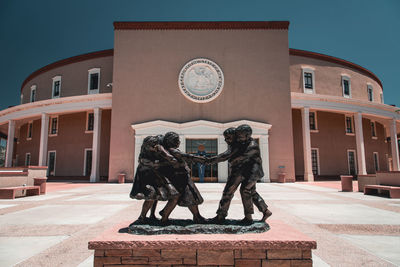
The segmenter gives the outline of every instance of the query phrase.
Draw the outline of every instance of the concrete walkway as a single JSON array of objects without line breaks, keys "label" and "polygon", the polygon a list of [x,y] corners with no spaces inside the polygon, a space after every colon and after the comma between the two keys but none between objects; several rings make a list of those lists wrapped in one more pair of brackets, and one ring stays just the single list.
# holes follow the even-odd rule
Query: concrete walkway
[{"label": "concrete walkway", "polygon": [[[46,195],[21,198],[13,200],[0,200],[0,266],[77,266],[82,267],[93,266],[93,252],[87,249],[87,242],[120,221],[134,220],[138,217],[142,201],[131,200],[128,195],[132,184],[88,184],[48,183],[48,191]],[[374,196],[366,196],[358,192],[339,192],[340,182],[316,182],[314,183],[267,184],[257,184],[257,190],[265,199],[273,213],[272,219],[280,220],[304,233],[317,241],[318,247],[313,253],[314,266],[400,266],[400,199],[391,199]],[[204,217],[214,217],[224,184],[209,184],[197,184],[206,202],[199,207]],[[240,219],[244,216],[239,192],[236,193],[228,217]],[[170,216],[177,218],[190,218],[188,209],[179,207]],[[256,212],[255,218],[261,217],[260,213]],[[163,207],[165,203],[160,203],[158,209]]]}]

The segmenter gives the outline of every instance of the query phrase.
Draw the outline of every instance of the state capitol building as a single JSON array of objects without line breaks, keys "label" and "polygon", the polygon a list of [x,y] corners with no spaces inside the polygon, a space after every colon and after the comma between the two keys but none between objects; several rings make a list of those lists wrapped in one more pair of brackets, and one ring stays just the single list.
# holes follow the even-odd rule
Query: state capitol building
[{"label": "state capitol building", "polygon": [[[338,179],[341,174],[359,175],[373,174],[377,171],[399,171],[399,150],[400,116],[398,108],[384,104],[384,93],[380,79],[370,71],[354,63],[328,55],[288,48],[289,21],[266,21],[262,22],[114,22],[114,48],[66,58],[38,69],[25,79],[21,88],[21,104],[0,111],[0,135],[6,140],[5,166],[48,166],[48,175],[55,179],[76,178],[93,182],[101,181],[116,182],[119,173],[125,173],[129,181],[133,179],[142,142],[146,136],[174,131],[180,135],[180,149],[188,153],[212,155],[224,152],[227,148],[222,134],[225,129],[246,123],[252,127],[254,139],[259,143],[265,176],[263,182],[276,182],[279,173],[286,172],[286,181],[291,182],[302,180],[309,181],[316,179]],[[206,181],[225,182],[228,175],[228,164],[224,162],[206,167],[202,178]],[[197,180],[200,175],[198,166],[192,165],[192,177]]]}]

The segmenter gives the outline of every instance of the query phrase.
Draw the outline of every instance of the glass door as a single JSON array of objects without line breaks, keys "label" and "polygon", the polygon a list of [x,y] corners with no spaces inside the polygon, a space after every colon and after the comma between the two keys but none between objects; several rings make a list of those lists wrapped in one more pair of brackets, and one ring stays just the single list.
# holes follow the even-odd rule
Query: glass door
[{"label": "glass door", "polygon": [[355,158],[355,151],[349,150],[348,153],[348,157],[349,173],[351,175],[355,175],[357,174]]},{"label": "glass door", "polygon": [[92,150],[87,149],[86,151],[85,149],[85,176],[89,176],[91,175],[92,161]]},{"label": "glass door", "polygon": [[48,156],[48,176],[55,176],[56,157],[56,152],[54,151],[49,151]]},{"label": "glass door", "polygon": [[[210,157],[211,156],[217,155],[218,151],[217,150],[217,139],[186,139],[186,153],[197,155]],[[218,164],[208,165],[204,165],[199,163],[195,163],[190,166],[191,168],[191,176],[194,181],[205,182],[218,182]]]}]

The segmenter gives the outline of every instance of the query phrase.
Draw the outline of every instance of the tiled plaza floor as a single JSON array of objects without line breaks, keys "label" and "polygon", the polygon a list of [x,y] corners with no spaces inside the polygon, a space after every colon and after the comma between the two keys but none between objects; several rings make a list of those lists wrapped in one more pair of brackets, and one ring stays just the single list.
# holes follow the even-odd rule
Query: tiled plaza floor
[{"label": "tiled plaza floor", "polygon": [[[48,191],[46,195],[21,198],[14,200],[0,200],[0,267],[15,266],[77,266],[82,267],[93,266],[93,251],[87,250],[87,242],[121,221],[134,220],[138,217],[142,202],[131,200],[128,195],[132,184],[104,184],[48,183]],[[366,196],[358,192],[340,192],[340,182],[316,182],[314,183],[267,184],[257,184],[257,190],[263,196],[273,213],[272,219],[280,220],[304,233],[317,241],[318,247],[313,254],[314,266],[400,266],[400,199],[392,199],[374,196]],[[197,184],[205,200],[199,208],[204,217],[214,217],[224,184]],[[236,193],[228,217],[240,219],[244,216],[239,192]],[[188,209],[178,207],[170,216],[177,218],[190,218]],[[256,212],[255,218],[261,217],[260,213]],[[158,209],[163,207],[164,203],[160,203]]]}]

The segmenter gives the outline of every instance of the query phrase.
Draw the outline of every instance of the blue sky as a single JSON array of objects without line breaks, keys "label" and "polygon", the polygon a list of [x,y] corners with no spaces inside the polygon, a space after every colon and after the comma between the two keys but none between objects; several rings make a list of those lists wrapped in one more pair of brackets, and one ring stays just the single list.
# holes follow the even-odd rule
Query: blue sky
[{"label": "blue sky", "polygon": [[248,21],[289,20],[289,47],[317,52],[341,58],[358,64],[370,70],[381,79],[384,89],[385,103],[400,106],[400,87],[399,83],[400,67],[400,0],[301,0],[260,0],[256,1],[248,0],[205,0],[201,1],[187,0],[145,0],[141,1],[129,0],[94,0],[70,0],[66,1],[50,0],[35,1],[29,0],[0,0],[0,90],[2,94],[0,101],[0,110],[19,104],[21,84],[26,77],[39,68],[61,59],[89,52],[113,48],[113,21]]}]

